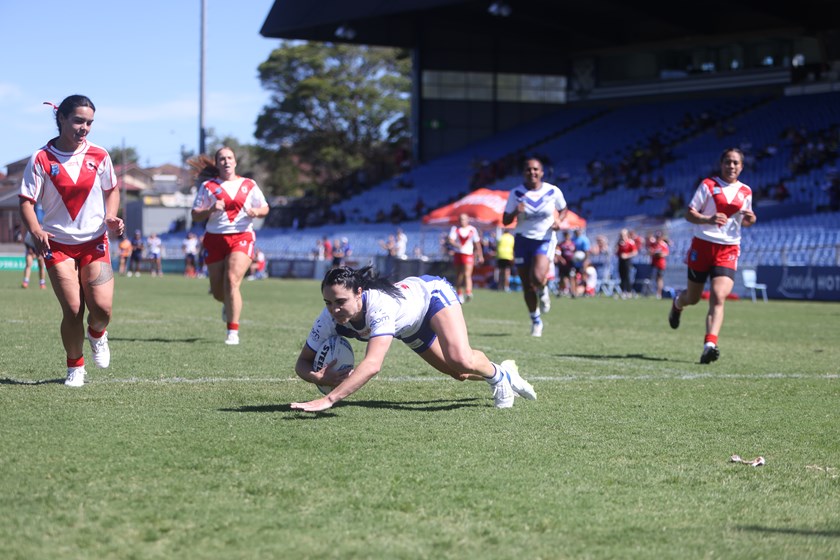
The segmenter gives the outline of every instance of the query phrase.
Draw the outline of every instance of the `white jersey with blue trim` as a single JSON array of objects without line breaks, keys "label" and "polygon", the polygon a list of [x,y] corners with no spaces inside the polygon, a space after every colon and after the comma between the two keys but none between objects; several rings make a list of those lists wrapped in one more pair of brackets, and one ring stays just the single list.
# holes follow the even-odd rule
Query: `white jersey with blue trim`
[{"label": "white jersey with blue trim", "polygon": [[538,189],[530,190],[523,185],[514,188],[510,192],[504,212],[513,213],[517,208],[520,202],[525,202],[525,211],[518,215],[514,232],[527,238],[537,240],[551,240],[554,234],[553,228],[555,211],[561,211],[566,208],[566,202],[563,193],[557,186],[544,182]]},{"label": "white jersey with blue trim", "polygon": [[457,298],[446,280],[438,277],[408,277],[394,284],[402,293],[404,298],[396,298],[384,292],[375,289],[365,290],[362,294],[362,300],[364,321],[363,325],[353,325],[351,321],[343,325],[338,325],[325,307],[312,327],[306,343],[312,350],[317,350],[323,340],[334,334],[365,341],[378,336],[392,336],[401,340],[417,333],[422,326],[433,297]]}]

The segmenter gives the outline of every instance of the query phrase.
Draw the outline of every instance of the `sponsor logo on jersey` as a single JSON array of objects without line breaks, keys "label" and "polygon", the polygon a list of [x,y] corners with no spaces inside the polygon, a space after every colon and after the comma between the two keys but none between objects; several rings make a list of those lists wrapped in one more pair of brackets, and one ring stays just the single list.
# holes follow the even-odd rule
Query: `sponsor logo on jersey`
[{"label": "sponsor logo on jersey", "polygon": [[696,250],[691,250],[689,254],[689,260],[693,262],[696,262],[698,259],[698,254]]},{"label": "sponsor logo on jersey", "polygon": [[715,186],[717,187],[714,187],[712,193],[713,195],[717,195],[721,193],[722,192],[720,188],[720,187]]},{"label": "sponsor logo on jersey", "polygon": [[98,244],[96,247],[96,251],[100,253],[105,253],[106,251],[106,244],[102,243],[103,244]]},{"label": "sponsor logo on jersey", "polygon": [[56,177],[59,173],[59,165],[54,163],[50,165],[50,176]]}]

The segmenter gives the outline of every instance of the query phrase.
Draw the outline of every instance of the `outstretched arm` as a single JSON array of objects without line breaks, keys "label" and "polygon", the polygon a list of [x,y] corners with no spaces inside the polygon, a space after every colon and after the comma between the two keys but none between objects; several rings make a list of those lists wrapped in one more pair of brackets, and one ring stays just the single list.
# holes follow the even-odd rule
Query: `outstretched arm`
[{"label": "outstretched arm", "polygon": [[[357,391],[380,371],[383,361],[393,339],[393,336],[379,336],[371,339],[368,343],[365,356],[350,375],[329,394],[322,398],[307,402],[299,403],[291,403],[291,408],[308,412],[319,412],[330,408],[336,403]],[[296,371],[302,376],[296,364]],[[298,358],[299,365],[302,358]]]}]

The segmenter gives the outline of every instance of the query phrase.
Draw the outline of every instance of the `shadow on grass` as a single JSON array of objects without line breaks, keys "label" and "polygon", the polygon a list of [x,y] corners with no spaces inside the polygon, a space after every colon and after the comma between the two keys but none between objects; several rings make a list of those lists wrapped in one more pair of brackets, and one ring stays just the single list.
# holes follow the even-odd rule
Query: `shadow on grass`
[{"label": "shadow on grass", "polygon": [[150,338],[132,337],[113,337],[109,336],[109,341],[114,342],[114,341],[131,342],[152,342],[175,343],[193,343],[197,342],[210,343],[217,343],[218,341],[202,337],[184,338],[162,338],[154,337]]},{"label": "shadow on grass", "polygon": [[840,537],[840,530],[824,530],[802,529],[783,527],[769,527],[753,525],[749,525],[747,526],[737,526],[737,530],[764,533],[768,533],[787,534],[807,536],[830,537]]},{"label": "shadow on grass", "polygon": [[342,407],[361,407],[375,409],[383,409],[431,412],[453,410],[468,407],[484,406],[478,402],[484,400],[477,398],[466,398],[453,401],[446,399],[427,401],[402,401],[398,402],[390,401],[341,401],[328,410],[316,413],[310,413],[294,410],[287,404],[245,406],[232,408],[218,409],[223,412],[246,412],[263,413],[292,412],[296,413],[301,417],[327,417],[334,416],[331,411]]},{"label": "shadow on grass", "polygon": [[0,378],[0,385],[27,385],[32,386],[50,384],[62,384],[65,382],[65,378],[61,378],[42,380],[20,380],[8,378]]},{"label": "shadow on grass", "polygon": [[491,332],[486,333],[470,332],[470,336],[475,338],[484,337],[509,337],[513,336],[509,333],[505,333]]},{"label": "shadow on grass", "polygon": [[[275,404],[273,405],[266,405],[244,406],[232,408],[223,408],[218,410],[222,412],[238,412],[261,413],[267,413],[290,412],[295,413],[295,416],[284,418],[288,420],[307,419],[327,418],[336,416],[331,409],[316,413],[309,413],[291,409],[290,404]],[[341,406],[341,402],[333,408]]]},{"label": "shadow on grass", "polygon": [[668,358],[649,356],[638,353],[632,354],[616,354],[612,355],[606,354],[556,354],[557,357],[576,358],[580,358],[598,360],[625,360],[629,359],[662,362],[689,363],[699,363],[695,361],[685,360],[676,360]]},{"label": "shadow on grass", "polygon": [[409,410],[412,411],[439,411],[454,410],[462,408],[471,407],[484,406],[479,403],[485,400],[480,398],[464,398],[455,400],[447,399],[441,399],[426,401],[402,401],[398,402],[388,401],[355,401],[338,403],[341,405],[348,406],[355,406],[376,409]]}]

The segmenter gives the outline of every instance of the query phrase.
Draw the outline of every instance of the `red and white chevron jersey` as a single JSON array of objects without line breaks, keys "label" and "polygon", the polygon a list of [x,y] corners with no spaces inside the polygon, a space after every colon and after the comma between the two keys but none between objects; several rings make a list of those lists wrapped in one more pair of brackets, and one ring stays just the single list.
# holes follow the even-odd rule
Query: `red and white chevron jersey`
[{"label": "red and white chevron jersey", "polygon": [[73,153],[61,152],[51,142],[35,152],[30,159],[24,171],[19,196],[35,202],[40,201],[44,212],[42,223],[43,230],[54,235],[57,242],[72,245],[77,245],[99,237],[106,232],[105,217],[104,192],[117,187],[117,179],[110,156],[105,149],[86,141]]},{"label": "red and white chevron jersey", "polygon": [[448,237],[455,252],[460,254],[473,255],[475,251],[475,245],[481,242],[481,238],[477,229],[472,224],[464,227],[456,226],[452,226]]},{"label": "red and white chevron jersey", "polygon": [[253,208],[259,208],[265,206],[267,202],[259,186],[251,179],[240,177],[225,181],[217,177],[203,183],[198,190],[193,205],[193,209],[199,211],[207,210],[215,204],[216,200],[222,200],[225,204],[225,210],[220,212],[214,212],[210,215],[206,227],[207,232],[221,234],[242,233],[253,230],[253,219],[247,215],[246,210]]},{"label": "red and white chevron jersey", "polygon": [[694,236],[710,242],[726,245],[739,245],[741,238],[741,224],[743,217],[741,210],[752,210],[752,192],[750,187],[738,181],[729,185],[717,177],[704,179],[698,187],[689,205],[693,209],[705,216],[711,216],[717,213],[723,213],[729,218],[724,226],[717,226],[713,224],[699,224],[694,226]]}]

